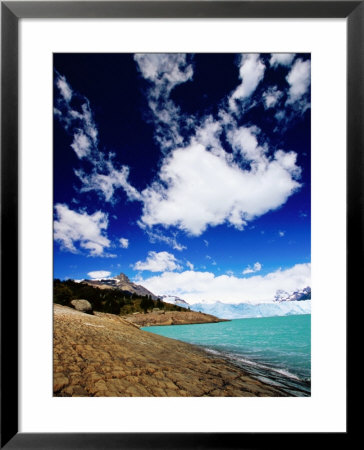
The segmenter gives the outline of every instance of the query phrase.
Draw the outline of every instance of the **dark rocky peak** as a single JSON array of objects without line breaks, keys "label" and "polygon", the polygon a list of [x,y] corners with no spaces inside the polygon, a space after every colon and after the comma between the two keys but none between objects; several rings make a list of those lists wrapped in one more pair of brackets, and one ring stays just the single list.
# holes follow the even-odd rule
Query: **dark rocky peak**
[{"label": "dark rocky peak", "polygon": [[121,274],[115,277],[115,278],[121,281],[121,282],[130,283],[130,282],[129,278],[125,275],[126,274],[120,273]]}]

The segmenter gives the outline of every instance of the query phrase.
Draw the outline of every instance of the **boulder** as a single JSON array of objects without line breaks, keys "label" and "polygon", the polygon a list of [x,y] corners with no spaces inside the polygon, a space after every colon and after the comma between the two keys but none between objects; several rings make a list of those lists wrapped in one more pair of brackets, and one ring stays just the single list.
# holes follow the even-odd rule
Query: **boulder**
[{"label": "boulder", "polygon": [[70,302],[73,307],[77,310],[84,313],[93,314],[92,307],[92,306],[89,301],[88,301],[84,299],[80,299],[76,300],[73,300]]}]

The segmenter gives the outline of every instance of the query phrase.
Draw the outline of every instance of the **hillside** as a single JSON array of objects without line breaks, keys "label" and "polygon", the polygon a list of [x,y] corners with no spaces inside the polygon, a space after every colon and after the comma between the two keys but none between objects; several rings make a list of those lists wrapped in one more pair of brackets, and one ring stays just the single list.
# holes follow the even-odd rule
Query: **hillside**
[{"label": "hillside", "polygon": [[143,331],[119,316],[107,314],[88,315],[60,305],[54,305],[54,395],[59,397],[74,396],[88,397],[101,396],[128,397],[132,396],[143,397],[171,397],[230,396],[286,396],[280,390],[255,379],[226,360],[208,353],[199,347]]},{"label": "hillside", "polygon": [[[87,280],[80,282],[76,282],[72,280],[61,281],[55,278],[53,289],[53,302],[65,306],[70,306],[71,301],[77,299],[85,299],[90,302],[94,311],[98,311],[106,313],[126,315],[141,312],[146,312],[151,311],[155,308],[165,311],[182,311],[183,309],[179,306],[166,303],[162,301],[151,293],[143,295],[139,292],[149,292],[141,286],[124,284],[123,280],[115,286],[110,286],[106,283],[98,281]],[[121,288],[127,288],[131,290],[125,290]]]}]

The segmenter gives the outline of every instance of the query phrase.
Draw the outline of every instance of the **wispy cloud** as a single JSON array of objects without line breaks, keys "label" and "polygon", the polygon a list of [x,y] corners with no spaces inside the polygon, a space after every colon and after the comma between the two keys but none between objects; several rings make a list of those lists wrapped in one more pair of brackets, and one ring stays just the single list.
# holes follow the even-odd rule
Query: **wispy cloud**
[{"label": "wispy cloud", "polygon": [[65,102],[69,103],[71,101],[72,97],[72,90],[68,83],[67,82],[65,77],[59,75],[56,81],[56,84]]},{"label": "wispy cloud", "polygon": [[141,74],[150,83],[147,92],[148,105],[152,114],[152,119],[155,126],[155,137],[160,146],[162,151],[166,152],[177,145],[182,145],[183,139],[181,133],[181,129],[184,119],[181,115],[179,107],[170,99],[171,91],[178,85],[192,79],[193,73],[193,67],[188,61],[188,55],[184,54],[136,54],[134,57]]},{"label": "wispy cloud", "polygon": [[104,162],[103,166],[106,169],[104,173],[100,172],[96,166],[91,173],[86,173],[83,169],[75,170],[75,173],[82,183],[80,190],[80,192],[85,192],[96,191],[100,195],[108,202],[114,203],[116,200],[114,196],[116,190],[122,187],[127,197],[130,201],[141,200],[140,193],[128,182],[129,170],[128,166],[122,166],[120,170],[116,169],[113,164],[112,160]]},{"label": "wispy cloud", "polygon": [[57,73],[55,83],[59,93],[55,97],[56,106],[54,112],[55,116],[60,122],[68,133],[74,138],[70,146],[81,161],[87,160],[91,169],[77,168],[74,172],[81,182],[80,192],[97,191],[106,201],[111,202],[115,201],[114,196],[115,191],[119,188],[123,188],[128,198],[133,201],[140,199],[139,193],[128,183],[129,169],[127,166],[117,167],[113,159],[115,154],[100,151],[98,145],[98,130],[94,119],[89,100],[85,97],[71,88],[65,77]]},{"label": "wispy cloud", "polygon": [[194,266],[190,261],[186,261],[186,265],[189,269],[189,270],[193,271],[194,270]]},{"label": "wispy cloud", "polygon": [[206,260],[207,258],[210,262],[210,264],[215,265],[217,265],[216,261],[209,255],[206,255]]},{"label": "wispy cloud", "polygon": [[270,87],[267,91],[263,93],[262,99],[264,103],[265,109],[275,109],[274,116],[278,123],[275,131],[281,133],[286,130],[290,123],[295,122],[299,117],[303,115],[310,106],[309,90],[311,74],[310,75],[311,65],[310,60],[304,60],[300,58],[295,59],[297,55],[280,53],[271,55],[270,62],[271,67],[276,68],[281,65],[283,70],[287,70],[286,81],[288,84],[288,89],[278,90],[277,86]]},{"label": "wispy cloud", "polygon": [[98,131],[94,121],[93,116],[88,99],[73,90],[63,75],[56,73],[56,78],[55,83],[57,89],[55,95],[55,107],[54,112],[56,117],[64,127],[67,132],[74,137],[71,146],[79,159],[87,158],[97,164],[100,159],[100,154],[98,150]]},{"label": "wispy cloud", "polygon": [[145,226],[141,225],[141,226],[146,232],[148,236],[151,243],[162,242],[166,244],[174,249],[178,251],[181,251],[187,249],[187,247],[181,244],[177,241],[176,236],[168,236],[164,235],[161,231],[157,229],[154,231],[148,230]]},{"label": "wispy cloud", "polygon": [[265,91],[262,95],[265,109],[267,109],[275,107],[280,99],[282,98],[283,94],[283,92],[279,91],[277,86],[273,86],[275,87],[271,87]]}]

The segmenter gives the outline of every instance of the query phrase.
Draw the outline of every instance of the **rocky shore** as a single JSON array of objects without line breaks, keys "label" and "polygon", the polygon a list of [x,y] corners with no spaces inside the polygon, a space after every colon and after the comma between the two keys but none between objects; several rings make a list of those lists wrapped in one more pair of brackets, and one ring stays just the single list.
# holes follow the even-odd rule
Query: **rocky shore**
[{"label": "rocky shore", "polygon": [[287,396],[278,389],[258,381],[225,359],[209,354],[199,347],[143,331],[136,325],[119,316],[100,313],[89,315],[64,306],[54,305],[54,396],[111,396],[128,397],[132,396],[143,397],[155,396],[159,397],[242,396]]},{"label": "rocky shore", "polygon": [[173,325],[198,324],[207,323],[214,323],[227,321],[224,319],[220,319],[212,315],[193,311],[153,311],[146,314],[141,313],[131,314],[123,317],[128,321],[142,327],[150,326]]}]

